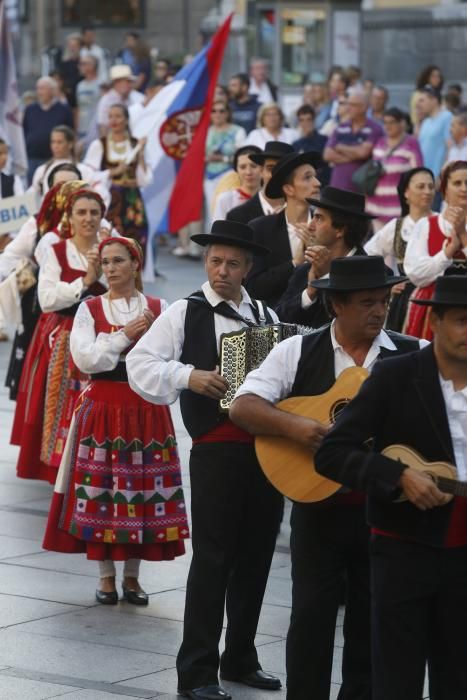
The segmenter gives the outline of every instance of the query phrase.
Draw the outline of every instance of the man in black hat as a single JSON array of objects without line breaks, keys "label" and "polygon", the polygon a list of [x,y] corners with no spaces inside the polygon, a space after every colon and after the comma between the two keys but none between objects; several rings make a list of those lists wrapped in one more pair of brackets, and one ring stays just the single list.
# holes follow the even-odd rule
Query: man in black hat
[{"label": "man in black hat", "polygon": [[171,404],[179,397],[183,420],[193,442],[190,458],[193,557],[187,583],[183,641],[177,659],[179,691],[183,696],[197,700],[224,700],[231,697],[219,684],[219,647],[225,606],[228,620],[225,647],[220,663],[221,678],[268,690],[280,689],[280,680],[261,670],[254,642],[262,602],[278,530],[282,499],[265,478],[256,459],[252,437],[232,423],[219,409],[219,400],[226,394],[227,382],[218,372],[220,335],[248,326],[277,321],[277,316],[250,297],[241,283],[251,267],[253,254],[264,255],[268,250],[253,242],[253,232],[249,226],[237,222],[215,221],[210,234],[197,234],[191,238],[206,248],[205,265],[208,279],[199,291],[175,303],[155,321],[147,337],[142,338],[128,355],[127,364],[130,384],[135,391],[152,403]]},{"label": "man in black hat", "polygon": [[254,231],[254,241],[261,245],[266,246],[271,250],[267,256],[255,257],[254,264],[246,283],[247,290],[254,296],[265,300],[271,307],[277,303],[287,287],[288,281],[296,266],[304,262],[304,252],[309,242],[311,234],[309,226],[311,218],[309,205],[306,199],[318,195],[320,184],[316,176],[316,169],[320,162],[320,155],[314,152],[300,153],[291,153],[283,157],[274,168],[271,178],[265,189],[266,196],[272,199],[285,198],[286,206],[281,212],[253,220],[250,224]]},{"label": "man in black hat", "polygon": [[226,215],[227,220],[238,221],[247,224],[254,219],[275,213],[284,203],[283,198],[269,199],[265,193],[265,189],[272,176],[272,172],[276,164],[286,155],[294,152],[293,147],[286,143],[278,141],[271,141],[266,143],[265,149],[260,153],[251,153],[248,159],[261,166],[261,173],[262,187],[253,197],[242,204],[230,210]]},{"label": "man in black hat", "polygon": [[[372,566],[372,630],[373,700],[409,700],[422,697],[426,663],[429,669],[430,697],[439,700],[464,700],[467,696],[467,667],[465,661],[465,632],[467,628],[467,500],[457,497],[450,500],[433,479],[401,461],[396,461],[380,453],[390,444],[408,445],[428,462],[443,461],[456,466],[458,481],[467,482],[467,276],[444,276],[437,279],[433,299],[414,303],[431,306],[430,322],[434,335],[433,343],[419,352],[381,362],[325,439],[316,456],[316,468],[328,477],[353,488],[368,490],[368,519],[373,531],[370,550]],[[402,493],[406,502],[398,502]],[[371,438],[371,452],[366,446]]]},{"label": "man in black hat", "polygon": [[282,321],[301,324],[317,328],[330,321],[322,295],[313,285],[314,281],[328,275],[331,262],[334,258],[355,255],[365,255],[363,243],[368,233],[369,222],[373,217],[365,212],[365,197],[360,194],[328,186],[323,189],[319,199],[309,198],[308,203],[315,206],[310,224],[311,234],[311,241],[305,252],[305,262],[296,268],[289,281],[287,289],[276,307],[276,311]]},{"label": "man in black hat", "polygon": [[[347,595],[345,616],[341,698],[367,700],[371,699],[370,618],[368,543],[369,535],[365,517],[364,494],[357,491],[338,493],[322,502],[293,504],[291,521],[292,593],[292,612],[287,641],[287,700],[329,700],[335,629],[343,576],[347,577]],[[329,390],[344,369],[359,365],[370,371],[378,360],[418,349],[420,341],[383,330],[391,286],[404,278],[388,277],[382,256],[354,256],[333,259],[329,278],[312,282],[317,288],[326,290],[326,297],[334,318],[332,324],[309,335],[291,338],[280,343],[257,370],[251,372],[237,394],[230,412],[230,419],[253,434],[283,436],[305,445],[315,452],[329,427],[311,419],[294,415],[274,407],[277,402],[290,396],[319,395]]]}]

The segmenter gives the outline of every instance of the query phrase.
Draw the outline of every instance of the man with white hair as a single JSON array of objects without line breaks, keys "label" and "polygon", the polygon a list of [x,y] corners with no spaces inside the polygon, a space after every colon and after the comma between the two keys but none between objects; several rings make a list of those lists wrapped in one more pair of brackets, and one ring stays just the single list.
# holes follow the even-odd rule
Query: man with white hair
[{"label": "man with white hair", "polygon": [[250,62],[250,71],[249,75],[250,79],[250,86],[249,90],[250,94],[257,95],[258,101],[264,104],[268,104],[273,102],[277,102],[278,91],[276,86],[269,80],[268,73],[268,64],[265,59],[253,57]]},{"label": "man with white hair", "polygon": [[109,111],[111,107],[117,104],[129,107],[144,100],[144,95],[133,88],[136,79],[131,70],[130,66],[120,64],[116,64],[110,70],[110,78],[112,85],[111,89],[100,98],[97,108],[97,120],[100,136],[106,136],[108,128]]},{"label": "man with white hair", "polygon": [[383,129],[378,123],[367,117],[368,103],[368,96],[362,88],[350,88],[347,92],[347,105],[350,119],[338,125],[328,141],[323,153],[323,159],[332,166],[330,185],[337,188],[352,191],[359,191],[352,181],[353,173],[370,158],[376,141],[383,136]]},{"label": "man with white hair", "polygon": [[28,160],[28,181],[31,185],[34,170],[51,157],[50,144],[50,135],[53,128],[60,125],[65,125],[73,128],[73,117],[70,107],[62,103],[56,99],[57,91],[57,84],[51,77],[40,77],[36,84],[36,95],[37,101],[27,107],[24,114],[23,126]]}]

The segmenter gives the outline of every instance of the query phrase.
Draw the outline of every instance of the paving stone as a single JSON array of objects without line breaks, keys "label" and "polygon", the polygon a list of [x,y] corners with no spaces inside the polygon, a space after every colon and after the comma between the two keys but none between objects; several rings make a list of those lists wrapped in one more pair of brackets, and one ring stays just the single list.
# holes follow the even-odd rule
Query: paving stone
[{"label": "paving stone", "polygon": [[111,636],[107,635],[106,643],[100,644],[67,640],[45,635],[28,633],[15,628],[0,630],[0,664],[19,665],[19,659],[22,667],[35,671],[58,674],[102,682],[111,683],[170,667],[175,665],[175,657],[128,649],[113,645]]},{"label": "paving stone", "polygon": [[7,595],[0,593],[0,627],[6,627],[36,620],[41,620],[43,625],[43,618],[49,619],[50,616],[59,615],[77,609],[73,606],[57,603],[11,595]]},{"label": "paving stone", "polygon": [[7,700],[43,700],[54,697],[73,690],[70,686],[60,685],[42,682],[21,678],[13,678],[5,676],[0,673],[0,698]]},{"label": "paving stone", "polygon": [[34,599],[71,604],[82,606],[96,605],[94,596],[95,586],[93,581],[88,577],[79,576],[60,572],[9,564],[0,561],[0,576],[2,592]]},{"label": "paving stone", "polygon": [[11,537],[0,535],[0,560],[19,557],[27,555],[41,552],[42,550],[40,543],[31,539],[26,539]]}]

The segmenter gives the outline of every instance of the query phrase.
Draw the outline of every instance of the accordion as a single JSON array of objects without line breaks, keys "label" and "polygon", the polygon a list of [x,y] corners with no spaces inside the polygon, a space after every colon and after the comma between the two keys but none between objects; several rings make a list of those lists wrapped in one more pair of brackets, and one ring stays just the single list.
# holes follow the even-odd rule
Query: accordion
[{"label": "accordion", "polygon": [[220,373],[228,382],[229,386],[225,396],[219,402],[221,411],[228,412],[238,388],[243,384],[247,374],[258,367],[268,355],[275,345],[287,338],[297,335],[307,335],[316,329],[296,324],[278,323],[261,326],[244,328],[239,331],[235,331],[221,335],[220,342]]}]

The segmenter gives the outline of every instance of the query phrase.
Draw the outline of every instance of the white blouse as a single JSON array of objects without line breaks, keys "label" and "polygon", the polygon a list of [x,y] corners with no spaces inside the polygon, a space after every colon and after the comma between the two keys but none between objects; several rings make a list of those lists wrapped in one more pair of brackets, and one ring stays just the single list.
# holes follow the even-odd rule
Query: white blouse
[{"label": "white blouse", "polygon": [[[104,152],[102,143],[99,138],[91,142],[83,162],[94,170],[99,171],[101,170]],[[136,179],[138,187],[146,187],[152,182],[152,173],[147,164],[145,168],[139,161],[136,168]],[[109,159],[113,162],[118,163],[124,160],[133,148],[129,140],[120,143],[125,144],[125,150],[122,152],[111,151],[107,154]],[[110,178],[110,170],[103,171]]]},{"label": "white blouse", "polygon": [[253,145],[258,147],[264,149],[267,142],[275,140],[291,144],[298,139],[300,135],[297,130],[285,127],[283,127],[277,139],[265,128],[258,128],[251,131],[248,135],[244,145]]},{"label": "white blouse", "polygon": [[[43,312],[57,311],[72,306],[78,302],[84,289],[83,278],[79,277],[70,283],[60,280],[62,270],[54,250],[55,246],[51,245],[44,262],[40,269],[38,283],[38,295],[39,303]],[[74,269],[87,271],[88,267],[87,260],[79,251],[69,238],[66,242],[66,255],[68,263]],[[107,287],[105,278],[101,277],[99,281]]]},{"label": "white blouse", "polygon": [[[370,238],[364,246],[365,252],[369,255],[379,255],[384,257],[387,265],[397,272],[397,264],[394,249],[394,241],[396,225],[398,219],[394,218],[388,222]],[[408,243],[410,237],[416,224],[410,215],[406,215],[403,220],[401,230],[401,237],[404,242]]]},{"label": "white blouse", "polygon": [[[76,314],[70,336],[70,349],[74,362],[81,371],[88,374],[112,370],[117,366],[121,353],[133,342],[126,335],[122,329],[112,333],[105,333],[101,332],[96,335],[95,326],[95,320],[90,311],[89,306],[85,303],[81,303]],[[131,298],[129,304],[125,298],[112,299],[111,306],[106,296],[100,297],[106,319],[110,324],[124,326],[131,321],[137,318],[148,305],[146,297],[138,291],[136,296]],[[161,298],[161,312],[168,308],[168,303]]]},{"label": "white blouse", "polygon": [[24,258],[32,261],[37,230],[37,224],[35,216],[31,216],[23,225],[15,237],[5,248],[3,252],[0,256],[0,281],[4,280],[16,267]]},{"label": "white blouse", "polygon": [[[404,261],[404,269],[411,282],[418,287],[424,287],[434,282],[438,276],[443,275],[446,269],[453,263],[453,259],[446,256],[443,247],[439,252],[432,256],[428,252],[428,243],[429,223],[428,218],[423,218],[417,222],[408,243]],[[442,214],[438,214],[438,222],[441,230],[445,237],[448,238],[452,229],[451,224],[445,220]],[[467,246],[462,250],[467,256]]]}]

